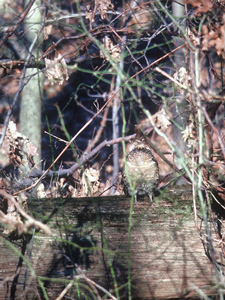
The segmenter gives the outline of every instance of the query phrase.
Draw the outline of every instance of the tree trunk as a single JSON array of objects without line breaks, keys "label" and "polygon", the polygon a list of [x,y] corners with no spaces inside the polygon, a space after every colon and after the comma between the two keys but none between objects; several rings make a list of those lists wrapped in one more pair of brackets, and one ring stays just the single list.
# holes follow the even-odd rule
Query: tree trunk
[{"label": "tree trunk", "polygon": [[[36,168],[41,168],[40,162],[41,158],[41,107],[43,88],[43,74],[41,73],[34,75],[39,69],[31,68],[26,70],[26,76],[28,80],[27,84],[24,88],[21,95],[20,122],[20,132],[30,139],[30,141],[37,149],[38,156],[34,156],[34,160],[35,164],[39,164]],[[37,0],[32,7],[26,19],[25,26],[26,37],[28,41],[28,48],[32,43],[36,36],[39,35],[37,43],[33,49],[33,56],[37,62],[40,54],[40,44],[42,41],[42,34],[40,34],[42,23],[42,16],[43,14],[41,6],[41,1]],[[22,170],[25,173],[30,171],[28,166],[25,164]]]},{"label": "tree trunk", "polygon": [[[187,102],[185,98],[185,93],[181,93],[175,89],[174,94],[174,99],[175,99],[172,112],[174,117],[173,130],[173,137],[176,144],[176,152],[174,158],[177,166],[180,170],[182,167],[179,161],[179,158],[182,158],[186,150],[186,146],[182,136],[182,132],[186,127],[186,121],[187,115],[185,112],[187,108]],[[174,62],[175,72],[179,72],[182,67],[186,69],[185,58],[186,57],[185,48],[182,48],[174,53]],[[183,0],[172,1],[172,8],[173,14],[176,19],[184,17],[184,4]],[[181,46],[184,42],[183,38],[175,35],[173,39],[174,43],[174,48]],[[184,184],[182,177],[180,177],[178,184]],[[185,30],[185,23],[181,27]],[[174,25],[176,31],[180,30]]]}]

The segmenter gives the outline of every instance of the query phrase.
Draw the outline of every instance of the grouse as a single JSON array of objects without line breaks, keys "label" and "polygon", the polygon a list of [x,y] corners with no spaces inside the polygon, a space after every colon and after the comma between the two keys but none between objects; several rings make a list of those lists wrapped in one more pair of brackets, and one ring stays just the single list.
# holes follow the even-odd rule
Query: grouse
[{"label": "grouse", "polygon": [[126,157],[126,161],[124,165],[123,171],[124,193],[130,196],[134,194],[135,198],[135,202],[137,202],[137,195],[148,195],[152,202],[152,194],[154,190],[158,185],[159,181],[159,171],[158,164],[144,135],[137,134],[137,137],[134,142],[134,147],[132,151],[128,153]]}]

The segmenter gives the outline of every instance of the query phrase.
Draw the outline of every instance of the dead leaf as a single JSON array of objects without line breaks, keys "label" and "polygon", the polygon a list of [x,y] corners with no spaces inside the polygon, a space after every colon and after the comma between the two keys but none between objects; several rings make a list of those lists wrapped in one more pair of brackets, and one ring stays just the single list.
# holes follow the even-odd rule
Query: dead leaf
[{"label": "dead leaf", "polygon": [[153,20],[153,16],[150,9],[146,9],[141,7],[137,7],[132,11],[132,15],[127,25],[128,31],[133,30],[143,30],[150,26],[151,25]]},{"label": "dead leaf", "polygon": [[196,125],[195,123],[192,115],[189,116],[189,121],[186,127],[182,132],[182,135],[184,142],[187,142],[187,145],[190,149],[190,147],[194,146],[196,147],[198,142],[196,130]]},{"label": "dead leaf", "polygon": [[202,13],[205,13],[211,10],[213,6],[213,0],[185,0],[184,3],[186,4],[190,4],[194,7],[197,7],[197,10],[195,12],[196,15],[198,15]]},{"label": "dead leaf", "polygon": [[217,52],[218,55],[223,57],[224,59],[225,57],[225,14],[223,14],[221,22],[223,23],[219,25],[217,24],[204,24],[202,27],[203,40],[202,41],[202,50],[205,51],[209,51],[211,47],[212,48],[215,48]]},{"label": "dead leaf", "polygon": [[153,119],[157,127],[161,129],[163,131],[164,131],[171,125],[171,121],[170,123],[168,112],[167,114],[164,108],[160,109],[155,115],[154,113]]},{"label": "dead leaf", "polygon": [[[189,82],[191,79],[191,77],[189,76],[185,67],[181,67],[177,72],[175,72],[173,76],[175,80],[176,80],[180,83],[187,88],[188,88],[189,84]],[[180,89],[179,91],[182,95],[184,93],[184,89]]]},{"label": "dead leaf", "polygon": [[193,31],[195,30],[191,31],[189,27],[187,27],[186,30],[188,36],[191,42],[194,46],[195,47],[196,47],[200,45],[200,40],[201,42],[200,36],[195,32]]},{"label": "dead leaf", "polygon": [[92,19],[93,15],[93,12],[91,8],[91,5],[86,5],[86,19],[90,19],[89,20],[91,23],[95,20]]},{"label": "dead leaf", "polygon": [[37,147],[35,147],[32,143],[28,142],[26,146],[27,154],[30,158],[31,157],[38,155],[37,151]]},{"label": "dead leaf", "polygon": [[13,164],[15,168],[19,167],[22,163],[23,166],[24,162],[25,158],[26,158],[31,168],[35,165],[34,164],[33,156],[38,155],[37,150],[37,148],[31,143],[27,137],[23,135],[18,131],[17,132],[16,124],[12,121],[10,121],[6,132],[6,139],[8,140],[9,144],[9,158],[10,160]]},{"label": "dead leaf", "polygon": [[47,198],[47,194],[43,183],[42,183],[38,185],[37,190],[37,194],[38,198],[41,198],[39,199],[43,198]]},{"label": "dead leaf", "polygon": [[70,186],[69,184],[68,189],[70,192],[70,197],[74,198],[78,196],[78,190],[71,185]]},{"label": "dead leaf", "polygon": [[58,53],[58,57],[53,60],[52,60],[45,58],[45,61],[46,69],[45,73],[51,85],[55,84],[53,83],[58,83],[61,85],[63,84],[64,80],[68,80],[69,79],[67,66],[65,60],[60,53],[59,55]]},{"label": "dead leaf", "polygon": [[98,192],[100,184],[99,179],[100,171],[92,168],[88,169],[85,169],[82,176],[83,194],[88,195],[92,195]]},{"label": "dead leaf", "polygon": [[91,23],[94,22],[95,12],[98,11],[100,13],[101,19],[105,19],[107,16],[107,11],[112,10],[114,9],[114,5],[112,4],[110,0],[95,0],[94,8],[92,11],[92,8],[90,4],[86,5],[86,19],[89,19]]},{"label": "dead leaf", "polygon": [[[114,45],[111,39],[107,36],[106,35],[103,39],[103,43],[105,50],[107,50],[112,58],[117,62],[119,62],[121,59],[121,50],[120,45]],[[106,59],[108,59],[107,58],[101,50],[100,52],[100,57]]]},{"label": "dead leaf", "polygon": [[114,9],[114,5],[112,4],[110,0],[95,0],[95,4],[96,8],[100,13],[101,17],[101,19],[105,19],[107,15],[107,11],[109,10],[113,10]]},{"label": "dead leaf", "polygon": [[52,24],[45,26],[43,31],[44,35],[44,40],[47,40],[52,30],[52,26],[53,28]]}]

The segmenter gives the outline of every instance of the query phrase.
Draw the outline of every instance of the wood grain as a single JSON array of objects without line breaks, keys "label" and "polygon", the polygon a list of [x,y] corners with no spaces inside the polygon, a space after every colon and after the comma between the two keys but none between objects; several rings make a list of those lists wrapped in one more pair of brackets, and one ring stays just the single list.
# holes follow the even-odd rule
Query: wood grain
[{"label": "wood grain", "polygon": [[[155,203],[150,205],[147,198],[135,205],[130,215],[130,199],[124,196],[93,198],[59,199],[32,199],[29,203],[29,213],[51,226],[54,235],[50,237],[38,232],[14,240],[1,234],[0,270],[0,299],[56,299],[67,285],[74,279],[73,284],[68,286],[67,299],[85,299],[84,295],[90,299],[110,299],[109,295],[105,295],[103,291],[92,284],[97,284],[113,294],[117,299],[119,294],[121,299],[128,299],[129,292],[133,299],[164,299],[188,297],[199,297],[195,286],[210,296],[213,292],[213,285],[216,281],[213,267],[205,253],[202,243],[194,223],[192,213],[192,196],[191,191],[183,188],[170,189],[155,199]],[[22,255],[28,260],[30,266],[27,266]],[[129,227],[129,216],[131,222]]]}]

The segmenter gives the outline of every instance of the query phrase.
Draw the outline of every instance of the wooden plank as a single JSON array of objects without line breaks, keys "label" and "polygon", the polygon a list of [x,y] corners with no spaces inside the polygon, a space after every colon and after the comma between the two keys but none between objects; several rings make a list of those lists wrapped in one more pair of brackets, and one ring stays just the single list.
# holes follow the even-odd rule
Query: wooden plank
[{"label": "wooden plank", "polygon": [[[35,232],[34,236],[28,235],[22,239],[16,240],[1,238],[0,243],[1,248],[0,259],[0,299],[6,297],[13,299],[19,299],[21,295],[31,299],[44,299],[44,294],[48,294],[48,299],[56,299],[73,277],[75,280],[67,295],[76,299],[84,299],[84,295],[89,295],[89,299],[97,299],[93,287],[85,276],[112,293],[115,297],[119,295],[126,299],[130,291],[133,299],[161,299],[178,298],[188,295],[193,297],[198,295],[194,285],[207,294],[212,294],[212,287],[216,280],[213,268],[206,255],[194,223],[192,215],[192,200],[191,191],[175,189],[155,198],[156,203],[151,207],[147,199],[137,202],[130,216],[130,199],[123,196],[95,198],[55,199],[31,200],[29,204],[29,210],[36,218],[48,223],[54,232],[54,236],[48,237],[40,232]],[[33,277],[31,271],[20,256],[21,251],[28,260],[35,275]],[[97,289],[100,295],[105,296],[104,292]],[[129,228],[129,216],[133,222]],[[39,276],[39,283],[35,276]],[[119,288],[118,294],[114,291]],[[42,283],[44,288],[39,288]],[[19,262],[21,266],[17,268]]]}]

